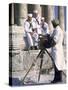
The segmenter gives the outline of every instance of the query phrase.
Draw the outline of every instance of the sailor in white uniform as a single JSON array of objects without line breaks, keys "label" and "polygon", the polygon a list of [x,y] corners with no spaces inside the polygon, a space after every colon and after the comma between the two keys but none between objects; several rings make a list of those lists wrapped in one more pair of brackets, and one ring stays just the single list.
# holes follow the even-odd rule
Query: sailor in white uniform
[{"label": "sailor in white uniform", "polygon": [[24,24],[24,27],[27,39],[29,46],[30,49],[34,49],[34,45],[35,47],[35,49],[38,44],[38,36],[35,25],[35,21],[34,23],[31,12],[29,15],[28,13],[28,17]]},{"label": "sailor in white uniform", "polygon": [[48,35],[49,33],[49,29],[48,25],[45,21],[45,18],[43,16],[41,19],[41,29],[42,35]]},{"label": "sailor in white uniform", "polygon": [[41,21],[41,17],[39,15],[37,10],[34,10],[33,13],[33,20],[35,23],[36,28],[37,26],[37,33],[40,34],[41,34],[41,25],[40,27]]}]

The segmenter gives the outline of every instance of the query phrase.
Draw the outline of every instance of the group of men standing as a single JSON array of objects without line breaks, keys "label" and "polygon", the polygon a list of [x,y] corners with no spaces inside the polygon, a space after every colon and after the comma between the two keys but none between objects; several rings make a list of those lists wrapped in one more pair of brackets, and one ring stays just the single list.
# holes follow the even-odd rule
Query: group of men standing
[{"label": "group of men standing", "polygon": [[31,50],[34,49],[38,49],[38,45],[39,35],[44,35],[49,34],[49,30],[48,25],[45,21],[45,18],[44,17],[40,17],[37,10],[34,10],[32,15],[30,12],[28,15],[28,17],[24,24],[24,27],[27,39],[29,47]]}]

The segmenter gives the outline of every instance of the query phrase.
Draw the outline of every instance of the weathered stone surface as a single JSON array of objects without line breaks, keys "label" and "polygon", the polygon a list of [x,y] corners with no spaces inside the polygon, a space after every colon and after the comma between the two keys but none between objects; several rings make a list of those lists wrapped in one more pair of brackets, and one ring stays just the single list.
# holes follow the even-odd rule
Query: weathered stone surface
[{"label": "weathered stone surface", "polygon": [[9,48],[16,49],[24,49],[26,45],[25,44],[24,38],[25,34],[24,30],[22,26],[17,26],[13,25],[15,26],[10,26],[9,29]]},{"label": "weathered stone surface", "polygon": [[[17,71],[21,70],[19,71],[24,70],[28,70],[30,67],[32,63],[33,63],[40,51],[41,50],[33,50],[27,51],[15,50],[17,51],[12,51],[12,69],[13,71]],[[43,64],[42,68],[44,69],[48,69],[52,67],[52,62],[48,55],[45,53],[47,52],[45,52],[43,60]],[[36,61],[34,68],[35,69],[37,70],[38,68],[39,70],[41,58],[39,57]],[[11,53],[11,52],[10,51],[10,53]],[[32,69],[33,69],[33,68],[32,67]]]}]

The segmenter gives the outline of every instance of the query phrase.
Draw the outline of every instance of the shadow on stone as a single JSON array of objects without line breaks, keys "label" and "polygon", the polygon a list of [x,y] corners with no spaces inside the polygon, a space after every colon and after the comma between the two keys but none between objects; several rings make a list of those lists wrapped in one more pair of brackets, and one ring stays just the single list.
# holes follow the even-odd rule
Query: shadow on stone
[{"label": "shadow on stone", "polygon": [[12,86],[21,86],[25,84],[21,83],[21,81],[17,78],[11,78],[10,76],[9,81],[9,85]]}]

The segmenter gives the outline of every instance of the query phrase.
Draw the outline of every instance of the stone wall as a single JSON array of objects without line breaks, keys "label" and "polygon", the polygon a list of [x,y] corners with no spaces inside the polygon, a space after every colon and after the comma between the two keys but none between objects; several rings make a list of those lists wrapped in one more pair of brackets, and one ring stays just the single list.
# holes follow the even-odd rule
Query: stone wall
[{"label": "stone wall", "polygon": [[24,30],[22,26],[18,26],[12,25],[14,26],[10,26],[9,29],[9,48],[12,49],[10,48],[15,49],[24,49],[25,47],[25,43],[24,39],[25,35],[24,37],[25,33]]}]

